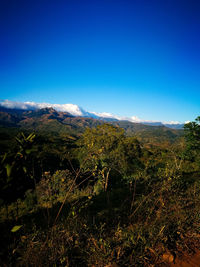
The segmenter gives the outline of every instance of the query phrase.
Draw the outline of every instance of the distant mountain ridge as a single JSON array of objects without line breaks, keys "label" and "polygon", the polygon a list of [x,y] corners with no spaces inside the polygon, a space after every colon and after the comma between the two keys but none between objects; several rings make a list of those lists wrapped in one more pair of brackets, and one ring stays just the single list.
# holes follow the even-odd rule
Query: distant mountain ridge
[{"label": "distant mountain ridge", "polygon": [[123,128],[128,136],[135,136],[147,143],[153,142],[158,144],[166,142],[175,143],[183,134],[183,130],[172,129],[168,128],[163,125],[156,126],[152,126],[139,123],[135,123],[125,120],[115,120],[117,119],[110,120],[109,118],[105,119],[100,119],[88,117],[78,116],[74,116],[67,112],[60,112],[51,107],[39,109],[30,110],[8,109],[4,107],[0,107],[0,133],[3,129],[7,129],[9,131],[24,131],[36,132],[40,134],[46,135],[53,134],[53,136],[64,136],[67,138],[78,138],[85,130],[88,126],[90,128],[95,127],[104,123],[109,123],[117,127]]},{"label": "distant mountain ridge", "polygon": [[0,103],[0,108],[9,110],[10,114],[18,112],[19,113],[25,111],[30,111],[43,109],[47,108],[51,108],[58,112],[63,112],[67,114],[72,116],[90,118],[107,121],[109,122],[116,121],[128,121],[134,123],[140,123],[145,125],[154,126],[165,126],[169,128],[176,129],[183,129],[184,124],[176,122],[167,123],[150,121],[145,121],[141,120],[134,116],[130,118],[128,117],[123,117],[117,116],[109,113],[103,112],[105,113],[90,112],[86,111],[82,108],[77,105],[73,104],[52,104],[46,103],[24,102],[17,102],[6,100],[1,100]]}]

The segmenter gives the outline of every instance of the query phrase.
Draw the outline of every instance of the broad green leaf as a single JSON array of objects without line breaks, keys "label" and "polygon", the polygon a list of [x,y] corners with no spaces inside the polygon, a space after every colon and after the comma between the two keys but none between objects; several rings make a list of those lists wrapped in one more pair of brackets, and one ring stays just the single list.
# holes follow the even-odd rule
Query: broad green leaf
[{"label": "broad green leaf", "polygon": [[11,230],[11,232],[16,232],[24,225],[18,225],[14,226]]}]

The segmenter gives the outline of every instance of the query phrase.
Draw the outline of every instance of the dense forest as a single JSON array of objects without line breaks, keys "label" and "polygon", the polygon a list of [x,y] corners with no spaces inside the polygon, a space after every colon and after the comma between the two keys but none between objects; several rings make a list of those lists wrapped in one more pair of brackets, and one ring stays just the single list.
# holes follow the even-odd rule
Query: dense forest
[{"label": "dense forest", "polygon": [[105,266],[109,267],[126,266],[169,266],[184,252],[193,253],[199,244],[200,219],[200,117],[184,126],[184,130],[177,130],[159,126],[152,126],[114,121],[108,122],[87,118],[74,117],[66,113],[59,113],[52,109],[45,109],[36,111],[1,110],[0,115],[0,230],[1,247],[0,254],[0,266]]}]

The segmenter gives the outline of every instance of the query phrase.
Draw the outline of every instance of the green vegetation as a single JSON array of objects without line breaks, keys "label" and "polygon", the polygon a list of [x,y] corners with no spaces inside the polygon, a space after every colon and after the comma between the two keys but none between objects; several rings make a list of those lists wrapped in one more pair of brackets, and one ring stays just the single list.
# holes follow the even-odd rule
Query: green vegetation
[{"label": "green vegetation", "polygon": [[[1,244],[0,261],[0,266],[126,266],[160,266],[163,262],[167,267],[166,255],[170,255],[172,260],[182,251],[195,248],[199,241],[200,227],[200,119],[185,125],[184,135],[182,130],[172,130],[162,127],[140,126],[122,122],[123,129],[117,123],[105,124],[100,121],[70,117],[48,109],[33,114],[29,111],[27,115],[20,114],[25,120],[17,120],[24,128],[15,122],[19,115],[13,114],[9,119],[9,124],[0,128],[1,143],[0,176],[0,239]],[[33,133],[33,124],[35,128]]]}]

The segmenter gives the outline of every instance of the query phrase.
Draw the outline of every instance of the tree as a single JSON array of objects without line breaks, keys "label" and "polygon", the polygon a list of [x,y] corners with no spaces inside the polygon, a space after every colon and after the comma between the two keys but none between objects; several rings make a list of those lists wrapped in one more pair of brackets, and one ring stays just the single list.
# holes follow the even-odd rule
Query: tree
[{"label": "tree", "polygon": [[195,121],[187,123],[184,126],[186,137],[186,139],[188,142],[192,147],[192,148],[199,149],[200,147],[200,116],[198,116],[195,120]]},{"label": "tree", "polygon": [[14,201],[18,198],[23,196],[27,188],[31,188],[33,181],[27,178],[33,178],[32,167],[32,153],[35,151],[33,147],[35,136],[33,133],[25,137],[24,133],[20,133],[15,139],[17,143],[16,151],[11,151],[8,153],[6,153],[2,156],[0,156],[0,191],[2,199],[6,202],[10,202]]},{"label": "tree", "polygon": [[85,170],[93,173],[93,176],[98,178],[98,182],[102,184],[104,191],[107,191],[109,186],[113,181],[117,174],[123,177],[133,174],[139,165],[139,159],[141,152],[140,145],[136,138],[129,137],[129,138],[125,136],[124,130],[118,127],[115,127],[109,124],[105,124],[101,125],[96,127],[98,128],[87,129],[79,142],[79,159],[81,168]]},{"label": "tree", "polygon": [[187,150],[192,156],[196,158],[200,158],[200,116],[198,117],[197,117],[195,121],[191,122],[188,123],[184,125],[185,135],[185,137],[187,145]]}]

